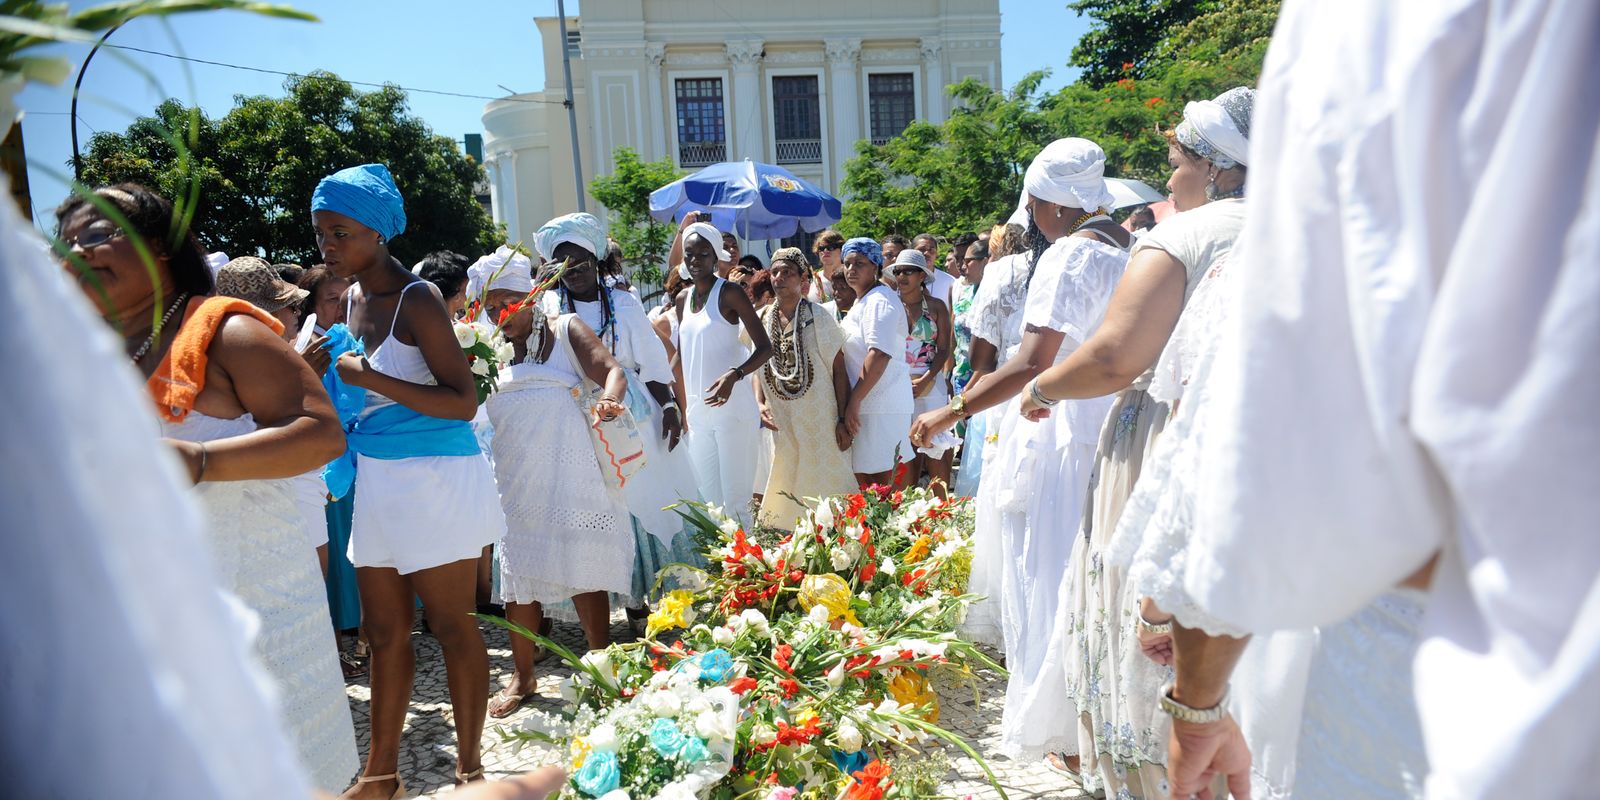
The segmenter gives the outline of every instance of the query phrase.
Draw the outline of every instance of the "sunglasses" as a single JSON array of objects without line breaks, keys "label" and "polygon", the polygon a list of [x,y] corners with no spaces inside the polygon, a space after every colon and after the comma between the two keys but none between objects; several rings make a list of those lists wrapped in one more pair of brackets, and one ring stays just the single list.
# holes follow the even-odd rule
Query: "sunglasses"
[{"label": "sunglasses", "polygon": [[63,240],[63,244],[69,249],[75,246],[86,251],[105,244],[116,238],[125,234],[120,228],[90,228],[80,233],[75,237]]},{"label": "sunglasses", "polygon": [[924,274],[924,272],[921,268],[911,267],[902,268],[893,270],[893,275],[900,277],[916,274]]},{"label": "sunglasses", "polygon": [[816,252],[838,251],[842,249],[842,245],[821,245],[816,248]]}]

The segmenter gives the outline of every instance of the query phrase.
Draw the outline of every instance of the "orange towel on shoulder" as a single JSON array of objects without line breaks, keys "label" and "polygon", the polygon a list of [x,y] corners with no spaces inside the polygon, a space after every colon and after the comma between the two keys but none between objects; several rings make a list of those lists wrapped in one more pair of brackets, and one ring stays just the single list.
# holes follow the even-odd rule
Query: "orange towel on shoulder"
[{"label": "orange towel on shoulder", "polygon": [[148,380],[147,385],[162,417],[171,422],[181,422],[192,409],[197,398],[204,388],[209,346],[226,317],[231,314],[247,314],[268,325],[276,334],[281,335],[285,327],[280,321],[247,301],[236,298],[213,296],[191,300],[174,341],[157,369]]}]

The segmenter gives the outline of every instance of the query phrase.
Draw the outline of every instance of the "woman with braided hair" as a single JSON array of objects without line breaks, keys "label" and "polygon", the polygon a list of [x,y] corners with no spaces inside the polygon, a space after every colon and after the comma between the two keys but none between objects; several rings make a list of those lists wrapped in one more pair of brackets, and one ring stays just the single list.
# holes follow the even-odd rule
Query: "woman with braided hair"
[{"label": "woman with braided hair", "polygon": [[842,419],[850,397],[850,384],[842,351],[846,335],[831,313],[804,297],[809,285],[809,269],[799,248],[782,248],[775,253],[768,274],[777,299],[761,312],[762,323],[773,346],[773,357],[754,375],[761,417],[772,432],[773,452],[771,473],[763,491],[758,517],[764,524],[790,529],[803,511],[798,499],[848,493],[856,489],[849,451],[851,440]]}]

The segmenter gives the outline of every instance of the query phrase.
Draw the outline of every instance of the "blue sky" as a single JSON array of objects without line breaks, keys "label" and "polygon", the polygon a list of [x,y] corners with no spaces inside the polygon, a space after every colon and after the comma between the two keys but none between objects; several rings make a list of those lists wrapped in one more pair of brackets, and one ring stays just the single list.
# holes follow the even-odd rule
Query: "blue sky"
[{"label": "blue sky", "polygon": [[[109,43],[297,74],[324,68],[352,81],[391,82],[402,86],[488,96],[542,88],[544,77],[532,17],[554,15],[555,0],[452,0],[442,3],[413,0],[288,0],[292,5],[320,16],[320,24],[270,19],[233,12],[206,13],[163,20],[139,19],[114,34]],[[94,131],[119,131],[168,96],[199,104],[211,117],[226,114],[236,95],[282,95],[283,76],[178,61],[134,51],[102,48],[87,69],[79,102],[79,138],[84,147]],[[1003,81],[1008,85],[1030,70],[1049,67],[1053,73],[1044,88],[1063,86],[1075,73],[1065,66],[1071,47],[1088,26],[1065,7],[1067,0],[1001,0]],[[26,114],[24,126],[36,220],[46,220],[68,191],[61,179],[71,154],[69,114],[72,81],[60,88],[28,88],[18,99]],[[466,133],[480,132],[484,100],[411,93],[410,108],[439,134],[461,140]],[[89,47],[75,45],[60,48],[77,69]],[[575,0],[567,4],[569,14],[581,9]],[[74,9],[95,3],[72,1]]]}]

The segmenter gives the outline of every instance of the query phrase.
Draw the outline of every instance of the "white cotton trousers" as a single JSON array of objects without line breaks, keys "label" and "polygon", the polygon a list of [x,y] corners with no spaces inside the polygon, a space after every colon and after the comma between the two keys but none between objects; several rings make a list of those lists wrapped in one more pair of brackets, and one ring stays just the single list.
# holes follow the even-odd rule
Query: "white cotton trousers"
[{"label": "white cotton trousers", "polygon": [[760,428],[753,420],[749,426],[695,427],[692,420],[687,444],[702,496],[708,504],[720,506],[729,516],[748,526],[750,522],[750,507],[753,494],[761,444]]}]

